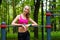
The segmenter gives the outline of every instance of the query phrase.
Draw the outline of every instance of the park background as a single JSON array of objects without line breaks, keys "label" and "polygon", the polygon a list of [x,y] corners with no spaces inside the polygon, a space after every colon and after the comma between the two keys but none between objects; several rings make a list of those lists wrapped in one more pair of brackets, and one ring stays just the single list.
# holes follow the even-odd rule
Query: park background
[{"label": "park background", "polygon": [[[1,0],[0,3],[0,25],[3,21],[6,22],[7,25],[10,25],[12,21],[15,17],[23,12],[23,8],[25,5],[29,5],[31,7],[30,16],[33,20],[37,22],[39,26],[38,28],[30,27],[29,26],[30,38],[32,40],[36,39],[35,40],[39,39],[37,40],[42,40],[42,29],[43,29],[44,39],[45,40],[47,40],[46,25],[46,17],[45,13],[46,15],[46,10],[50,10],[52,14],[60,14],[60,0]],[[51,32],[51,40],[60,40],[60,16],[51,16],[51,27],[52,25]],[[17,27],[15,27],[9,26],[11,27],[7,27],[6,30],[6,39],[9,40],[17,40],[18,38],[17,34],[18,35],[17,29],[18,31]],[[0,40],[1,40],[1,27],[0,29]],[[42,27],[43,24],[43,28]]]}]

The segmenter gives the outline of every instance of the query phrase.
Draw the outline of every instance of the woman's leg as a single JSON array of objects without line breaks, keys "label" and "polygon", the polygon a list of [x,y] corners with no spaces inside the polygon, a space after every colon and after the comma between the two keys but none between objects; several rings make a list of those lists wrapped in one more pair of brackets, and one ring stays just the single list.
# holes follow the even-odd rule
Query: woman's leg
[{"label": "woman's leg", "polygon": [[26,40],[30,40],[30,35],[28,31],[26,34]]},{"label": "woman's leg", "polygon": [[18,40],[24,40],[24,34],[22,33],[18,33]]}]

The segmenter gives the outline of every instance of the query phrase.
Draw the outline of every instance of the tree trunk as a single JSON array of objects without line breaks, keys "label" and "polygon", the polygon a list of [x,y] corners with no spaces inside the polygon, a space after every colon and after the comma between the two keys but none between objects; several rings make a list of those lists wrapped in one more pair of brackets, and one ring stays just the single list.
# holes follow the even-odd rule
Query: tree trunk
[{"label": "tree trunk", "polygon": [[41,28],[42,32],[42,40],[44,40],[44,14],[43,5],[43,1],[40,2],[42,2],[41,5],[41,20],[42,30]]},{"label": "tree trunk", "polygon": [[[54,20],[53,21],[53,30],[56,31],[56,18],[55,20],[54,18],[57,16],[52,16],[52,20],[53,18]],[[53,10],[57,9],[56,8],[56,4],[53,4],[52,9]],[[53,15],[55,13],[56,15],[56,11],[52,11]],[[53,2],[56,2],[56,0],[53,0]]]},{"label": "tree trunk", "polygon": [[[10,24],[10,20],[9,9],[9,2],[7,2],[7,24],[9,25]],[[8,28],[8,33],[9,31],[9,26]]]},{"label": "tree trunk", "polygon": [[[13,10],[13,20],[16,16],[16,11],[15,4],[15,0],[12,0]],[[16,27],[13,27],[13,33],[17,32],[16,31]]]},{"label": "tree trunk", "polygon": [[[39,13],[39,7],[40,7],[40,0],[36,0],[36,2],[34,2],[34,7],[36,8],[34,9],[34,21],[38,23],[38,13]],[[36,38],[34,40],[38,40],[38,28],[34,28],[34,37]],[[34,0],[35,1],[35,0]]]},{"label": "tree trunk", "polygon": [[0,0],[0,6],[2,2],[2,1],[3,0]]},{"label": "tree trunk", "polygon": [[[56,16],[54,16],[55,20],[54,21],[54,31],[56,31]],[[56,4],[53,4],[54,10],[56,9]],[[56,0],[53,0],[53,2],[56,2]],[[56,12],[55,13],[56,15]]]},{"label": "tree trunk", "polygon": [[[52,31],[56,30],[56,19],[53,18],[55,18],[54,15],[51,16],[52,22],[51,21]],[[55,11],[54,11],[56,7],[56,4],[50,3],[51,7],[50,8],[52,14],[54,14]],[[56,2],[56,0],[52,0],[52,2]]]}]

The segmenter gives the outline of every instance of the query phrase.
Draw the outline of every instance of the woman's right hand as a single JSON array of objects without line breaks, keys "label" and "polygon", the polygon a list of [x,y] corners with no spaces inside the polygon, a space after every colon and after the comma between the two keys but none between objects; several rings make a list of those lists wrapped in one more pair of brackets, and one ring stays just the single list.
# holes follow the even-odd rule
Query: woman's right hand
[{"label": "woman's right hand", "polygon": [[22,25],[22,26],[26,32],[26,28],[25,25]]}]

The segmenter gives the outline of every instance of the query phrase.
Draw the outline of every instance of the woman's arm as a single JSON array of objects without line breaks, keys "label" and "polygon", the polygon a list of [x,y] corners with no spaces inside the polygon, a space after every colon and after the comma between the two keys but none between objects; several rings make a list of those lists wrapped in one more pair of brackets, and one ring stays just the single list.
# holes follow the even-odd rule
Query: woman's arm
[{"label": "woman's arm", "polygon": [[17,22],[19,17],[21,16],[19,15],[17,15],[15,19],[12,21],[11,25],[12,25],[16,26],[14,25],[18,26],[22,26],[22,24],[18,24],[15,22]]},{"label": "woman's arm", "polygon": [[18,20],[20,16],[21,15],[17,15],[15,19],[13,20],[11,24],[14,26],[20,26],[24,28],[25,31],[26,29],[26,27],[22,24],[18,24],[16,23]]},{"label": "woman's arm", "polygon": [[[29,20],[32,24],[31,24],[32,26],[38,26],[38,24],[35,21],[30,18],[29,18]],[[29,25],[30,25],[30,24]]]}]

